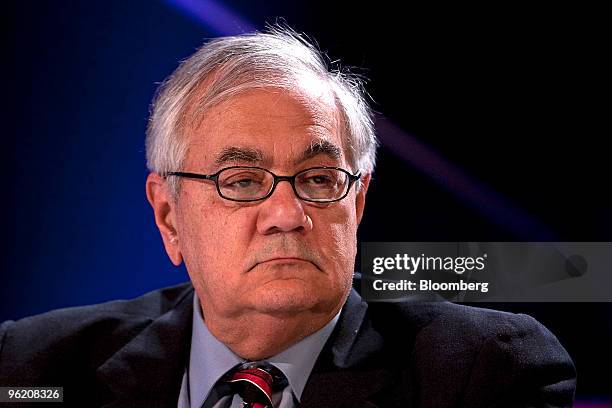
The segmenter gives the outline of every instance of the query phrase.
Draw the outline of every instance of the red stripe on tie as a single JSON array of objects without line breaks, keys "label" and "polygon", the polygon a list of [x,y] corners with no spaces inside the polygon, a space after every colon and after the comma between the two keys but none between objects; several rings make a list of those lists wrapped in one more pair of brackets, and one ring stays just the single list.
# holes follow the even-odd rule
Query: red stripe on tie
[{"label": "red stripe on tie", "polygon": [[272,407],[272,390],[273,376],[261,368],[247,368],[234,373],[228,382],[240,386],[239,394],[249,407],[258,408]]}]

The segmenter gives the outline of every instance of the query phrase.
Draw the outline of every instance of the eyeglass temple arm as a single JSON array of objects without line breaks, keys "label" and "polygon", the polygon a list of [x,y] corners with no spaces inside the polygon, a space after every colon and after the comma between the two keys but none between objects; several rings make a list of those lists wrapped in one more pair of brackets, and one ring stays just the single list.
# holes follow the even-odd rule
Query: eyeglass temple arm
[{"label": "eyeglass temple arm", "polygon": [[164,177],[170,176],[174,176],[190,178],[201,179],[209,180],[213,180],[215,179],[217,175],[207,175],[195,173],[185,172],[169,172],[164,174]]}]

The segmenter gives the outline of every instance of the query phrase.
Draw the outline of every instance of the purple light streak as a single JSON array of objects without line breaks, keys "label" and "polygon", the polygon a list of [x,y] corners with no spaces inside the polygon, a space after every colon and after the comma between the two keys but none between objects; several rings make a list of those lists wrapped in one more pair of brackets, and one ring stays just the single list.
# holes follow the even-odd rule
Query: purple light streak
[{"label": "purple light streak", "polygon": [[231,10],[221,3],[211,0],[166,0],[166,2],[202,23],[218,35],[234,35],[249,32],[253,32],[256,30],[255,26]]},{"label": "purple light streak", "polygon": [[492,222],[512,232],[518,237],[528,240],[554,240],[554,234],[544,225],[519,208],[512,205],[509,200],[469,175],[460,168],[447,161],[432,149],[382,116],[376,116],[376,127],[381,141],[383,145],[437,183],[461,198],[464,202],[477,209]]}]

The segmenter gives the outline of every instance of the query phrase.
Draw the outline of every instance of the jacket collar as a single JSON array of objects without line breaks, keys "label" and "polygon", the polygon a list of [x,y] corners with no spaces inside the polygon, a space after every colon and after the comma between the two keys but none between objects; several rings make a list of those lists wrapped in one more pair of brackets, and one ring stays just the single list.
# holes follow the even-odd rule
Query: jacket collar
[{"label": "jacket collar", "polygon": [[[305,408],[332,406],[338,406],[341,400],[343,406],[359,408],[374,408],[380,406],[377,402],[377,396],[391,397],[391,393],[384,393],[398,381],[399,373],[391,371],[390,364],[386,364],[383,352],[384,341],[382,336],[372,327],[368,311],[368,304],[362,300],[358,293],[353,288],[347,300],[335,330],[317,361],[303,394],[300,407]],[[404,372],[402,399],[411,394],[411,382]],[[394,403],[409,408],[411,402],[402,400]]]},{"label": "jacket collar", "polygon": [[96,372],[98,380],[110,390],[115,400],[106,407],[121,406],[176,406],[189,351],[191,332],[193,288],[189,285],[187,290],[182,294],[170,309],[154,320],[144,329],[103,364]]}]

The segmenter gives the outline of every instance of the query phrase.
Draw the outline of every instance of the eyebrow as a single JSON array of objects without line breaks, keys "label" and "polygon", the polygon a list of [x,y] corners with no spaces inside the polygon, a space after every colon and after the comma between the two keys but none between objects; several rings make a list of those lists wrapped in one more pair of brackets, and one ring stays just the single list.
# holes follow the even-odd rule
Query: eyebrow
[{"label": "eyebrow", "polygon": [[336,160],[342,158],[342,151],[339,147],[327,140],[323,139],[319,139],[312,142],[308,148],[302,153],[298,159],[294,161],[294,164],[298,164],[302,162],[310,159],[322,154],[327,156],[332,159]]},{"label": "eyebrow", "polygon": [[246,162],[252,164],[258,164],[264,162],[264,155],[262,151],[258,149],[249,148],[245,147],[227,147],[222,149],[220,153],[216,157],[215,162],[217,166],[225,164],[229,162]]},{"label": "eyebrow", "polygon": [[[215,165],[220,166],[232,162],[243,162],[254,165],[264,163],[270,161],[261,150],[253,148],[232,146],[223,148],[215,158]],[[336,145],[327,140],[320,139],[312,142],[300,155],[294,162],[294,164],[299,164],[320,155],[325,155],[332,159],[336,160],[342,158],[342,150]]]}]

